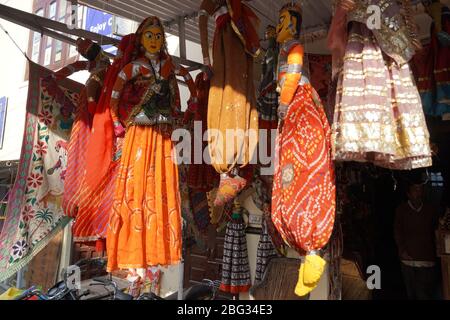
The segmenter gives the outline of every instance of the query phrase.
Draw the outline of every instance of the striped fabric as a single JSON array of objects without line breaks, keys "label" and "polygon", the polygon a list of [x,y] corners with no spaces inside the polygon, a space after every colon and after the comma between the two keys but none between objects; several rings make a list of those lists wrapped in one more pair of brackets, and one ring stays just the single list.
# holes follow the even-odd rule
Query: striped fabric
[{"label": "striped fabric", "polygon": [[268,263],[272,258],[277,257],[277,253],[275,249],[270,236],[267,229],[267,225],[265,219],[262,226],[261,234],[257,249],[256,273],[255,274],[255,283],[262,281]]},{"label": "striped fabric", "polygon": [[233,214],[233,220],[228,223],[225,236],[223,257],[222,282],[220,287],[220,291],[236,294],[243,292],[248,292],[251,286],[250,270],[248,257],[245,225],[240,214]]},{"label": "striped fabric", "polygon": [[399,65],[383,51],[378,40],[364,23],[353,22],[350,26],[343,69],[339,77],[337,88],[335,112],[332,133],[334,144],[334,160],[341,161],[347,161],[370,162],[378,166],[395,170],[408,170],[431,166],[432,162],[428,131],[418,90],[414,81],[408,64]]}]

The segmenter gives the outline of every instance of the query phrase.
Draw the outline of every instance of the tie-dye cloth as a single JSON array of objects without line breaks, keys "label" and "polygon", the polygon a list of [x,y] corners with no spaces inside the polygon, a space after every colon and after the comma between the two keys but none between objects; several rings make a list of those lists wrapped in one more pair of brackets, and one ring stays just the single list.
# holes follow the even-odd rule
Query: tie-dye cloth
[{"label": "tie-dye cloth", "polygon": [[[6,215],[6,221],[0,237],[0,281],[6,280],[23,267],[63,228],[70,222],[70,218],[65,216],[61,207],[64,187],[64,179],[67,163],[67,146],[73,122],[73,116],[72,111],[61,107],[41,86],[41,79],[49,75],[51,71],[30,62],[29,67],[29,83],[26,122],[20,162],[17,178],[10,194]],[[58,83],[67,98],[75,104],[82,86],[70,80],[63,80]]]}]

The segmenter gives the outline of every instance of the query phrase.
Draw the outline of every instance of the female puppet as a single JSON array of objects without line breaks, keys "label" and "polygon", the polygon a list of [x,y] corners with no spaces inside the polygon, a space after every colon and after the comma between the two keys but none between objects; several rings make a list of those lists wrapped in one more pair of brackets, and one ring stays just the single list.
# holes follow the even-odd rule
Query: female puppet
[{"label": "female puppet", "polygon": [[56,82],[68,77],[74,73],[84,70],[88,70],[90,74],[85,87],[80,96],[79,103],[74,107],[75,121],[72,128],[70,141],[68,148],[68,161],[67,168],[64,179],[64,190],[63,207],[65,214],[71,217],[76,218],[73,227],[73,234],[75,241],[86,241],[95,240],[106,237],[106,223],[102,223],[102,219],[96,219],[85,214],[86,208],[91,206],[94,202],[99,204],[95,211],[95,216],[102,215],[98,207],[107,207],[105,194],[100,192],[95,196],[90,197],[88,202],[81,200],[79,196],[83,181],[83,173],[85,168],[86,150],[86,145],[89,140],[91,133],[91,126],[97,103],[98,103],[107,71],[110,66],[110,60],[104,53],[100,46],[88,39],[83,39],[79,38],[76,43],[78,52],[88,61],[78,61],[67,66],[52,75],[52,80],[48,84],[49,91],[60,100],[68,103]]},{"label": "female puppet", "polygon": [[299,5],[291,2],[280,9],[277,40],[280,44],[279,68],[278,80],[280,95],[280,104],[278,108],[278,114],[280,121],[275,154],[276,162],[272,200],[272,220],[285,241],[302,255],[307,255],[299,271],[299,279],[295,293],[303,297],[316,287],[325,267],[325,262],[320,256],[318,251],[326,245],[332,233],[335,211],[335,190],[334,169],[331,157],[330,128],[320,99],[307,78],[302,74],[304,51],[299,39],[302,20],[302,11]]},{"label": "female puppet", "polygon": [[[115,134],[119,136],[126,132],[116,185],[113,207],[107,238],[108,270],[125,269],[145,269],[151,266],[177,264],[181,259],[181,218],[177,166],[172,154],[173,144],[171,140],[171,134],[181,116],[179,94],[176,75],[181,73],[180,67],[175,67],[166,47],[163,25],[158,17],[149,17],[141,23],[136,33],[136,47],[140,53],[138,58],[126,65],[119,73],[114,85],[111,97],[111,116],[114,123]],[[137,91],[139,102],[128,109],[118,106],[130,83],[141,89]],[[183,72],[188,83],[193,99],[196,94],[193,81],[187,73]],[[194,103],[189,103],[191,110]]]},{"label": "female puppet", "polygon": [[[210,62],[208,38],[208,16],[213,16],[216,23],[216,29],[213,46],[213,60],[211,85],[209,97],[208,112],[208,139],[211,161],[217,172],[221,174],[221,180],[215,204],[219,206],[231,201],[246,185],[247,181],[243,176],[242,168],[246,167],[252,158],[256,148],[258,131],[258,119],[253,74],[253,58],[259,54],[259,39],[254,25],[257,20],[256,15],[240,0],[203,0],[200,9],[200,33],[204,64],[210,66]],[[227,129],[230,134],[236,135],[239,137],[227,136]]]},{"label": "female puppet", "polygon": [[[370,162],[378,166],[399,170],[407,170],[430,166],[432,162],[429,141],[429,133],[426,125],[420,97],[408,63],[414,55],[419,44],[414,35],[415,31],[412,17],[408,14],[409,0],[402,0],[400,5],[395,1],[373,0],[341,0],[339,13],[334,19],[338,18],[345,23],[333,23],[330,33],[335,39],[330,42],[335,61],[341,61],[341,69],[337,86],[336,99],[332,132],[334,144],[334,159],[338,161],[349,161]],[[371,20],[369,5],[380,9],[381,19]],[[371,24],[381,22],[378,27]],[[406,10],[401,10],[402,5]]]}]

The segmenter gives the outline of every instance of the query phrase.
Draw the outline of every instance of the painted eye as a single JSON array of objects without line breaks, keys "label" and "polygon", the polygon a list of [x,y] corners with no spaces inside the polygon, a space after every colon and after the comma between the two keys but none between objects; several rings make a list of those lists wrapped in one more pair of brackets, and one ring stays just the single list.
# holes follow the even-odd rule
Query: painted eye
[{"label": "painted eye", "polygon": [[153,34],[151,32],[147,32],[146,34],[145,32],[145,37],[149,39],[152,39],[153,38]]},{"label": "painted eye", "polygon": [[157,34],[156,37],[157,40],[160,40],[162,38],[161,34]]}]

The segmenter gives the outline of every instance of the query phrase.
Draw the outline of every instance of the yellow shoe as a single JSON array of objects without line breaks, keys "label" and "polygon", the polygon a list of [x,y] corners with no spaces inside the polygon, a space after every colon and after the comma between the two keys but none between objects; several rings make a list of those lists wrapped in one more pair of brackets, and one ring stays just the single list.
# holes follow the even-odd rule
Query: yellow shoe
[{"label": "yellow shoe", "polygon": [[313,286],[306,285],[304,282],[304,269],[305,265],[306,264],[302,263],[299,270],[299,275],[298,282],[295,289],[295,294],[300,297],[304,297],[308,295],[310,292],[314,290],[317,285],[317,284]]},{"label": "yellow shoe", "polygon": [[324,271],[326,265],[326,261],[318,255],[307,255],[305,260],[304,267],[303,282],[309,286],[317,286]]},{"label": "yellow shoe", "polygon": [[15,298],[21,295],[24,291],[24,290],[19,289],[12,287],[10,288],[2,294],[0,296],[0,300],[15,300]]}]

